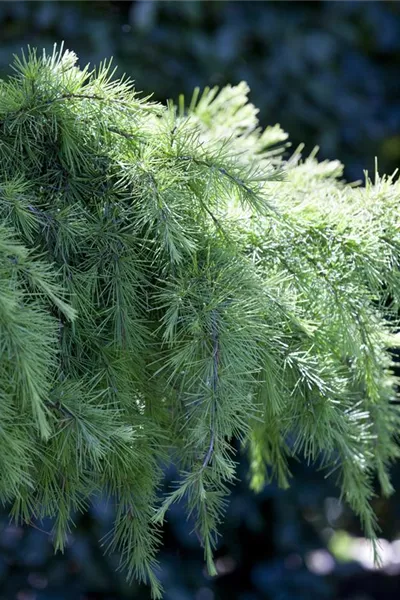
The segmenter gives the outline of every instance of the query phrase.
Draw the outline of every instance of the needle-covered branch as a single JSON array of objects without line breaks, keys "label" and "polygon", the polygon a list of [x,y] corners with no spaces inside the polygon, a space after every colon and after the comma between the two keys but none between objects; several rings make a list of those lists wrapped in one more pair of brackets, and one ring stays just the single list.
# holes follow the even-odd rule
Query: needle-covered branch
[{"label": "needle-covered branch", "polygon": [[[344,184],[338,161],[318,163],[314,155],[303,161],[299,150],[286,159],[287,135],[277,126],[261,131],[245,84],[195,93],[187,109],[183,100],[165,107],[140,98],[129,79],[118,80],[105,62],[98,70],[79,69],[74,53],[55,50],[51,56],[33,51],[14,61],[14,76],[0,83],[0,500],[9,504],[12,517],[27,523],[48,516],[54,519],[54,547],[62,550],[74,510],[85,510],[94,494],[103,493],[116,505],[115,525],[105,541],[106,549],[117,552],[126,575],[150,582],[155,599],[163,594],[155,575],[161,524],[172,502],[183,501],[202,545],[210,574],[215,572],[212,556],[230,489],[236,477],[234,447],[249,453],[252,488],[257,490],[274,478],[284,488],[290,484],[290,457],[298,456],[322,464],[336,477],[343,496],[360,517],[367,535],[374,539],[378,527],[371,504],[376,475],[385,494],[391,493],[388,468],[398,457],[399,406],[390,348],[396,345],[400,296],[399,182],[393,177],[367,178],[365,187]],[[161,466],[171,461],[181,473],[175,488],[165,497],[160,496]]]}]

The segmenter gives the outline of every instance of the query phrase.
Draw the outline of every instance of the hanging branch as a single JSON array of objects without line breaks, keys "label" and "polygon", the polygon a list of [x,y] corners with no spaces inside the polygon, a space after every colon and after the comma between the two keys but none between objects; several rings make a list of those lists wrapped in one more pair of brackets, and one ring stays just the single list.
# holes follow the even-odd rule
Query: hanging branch
[{"label": "hanging branch", "polygon": [[[341,181],[337,163],[318,163],[314,155],[305,161],[269,157],[268,152],[287,136],[275,129],[260,133],[255,108],[248,102],[246,85],[208,91],[190,106],[188,113],[137,100],[131,84],[114,82],[104,65],[98,74],[79,70],[71,56],[55,51],[51,57],[33,52],[15,63],[17,75],[1,83],[0,126],[0,347],[0,503],[14,502],[13,516],[46,518],[61,506],[56,542],[62,544],[73,507],[84,509],[96,488],[116,497],[117,523],[110,535],[110,547],[120,551],[128,575],[150,582],[154,599],[162,594],[153,572],[159,537],[155,528],[173,502],[183,501],[188,514],[195,514],[210,574],[215,572],[211,556],[230,483],[235,479],[235,463],[228,450],[233,435],[246,445],[250,440],[259,471],[269,463],[280,484],[280,460],[290,453],[329,465],[338,454],[341,491],[363,522],[366,534],[375,537],[376,524],[370,502],[376,472],[388,492],[387,466],[400,455],[395,437],[400,428],[400,409],[394,404],[397,381],[392,372],[389,346],[399,319],[395,307],[400,305],[398,183],[380,177],[359,191]],[[184,469],[178,488],[166,497],[157,511],[163,466],[171,460],[170,449]],[[176,410],[176,396],[187,402],[188,418]],[[41,498],[32,509],[31,488]],[[63,464],[63,483],[59,482],[59,464]]]},{"label": "hanging branch", "polygon": [[218,372],[219,368],[220,352],[216,310],[211,310],[211,329],[212,349],[213,369],[211,383],[212,394],[211,417],[211,425],[210,429],[211,433],[210,444],[202,465],[202,469],[206,468],[212,459],[214,449],[216,433],[215,430],[216,422],[215,424],[216,417],[218,388],[219,378]]}]

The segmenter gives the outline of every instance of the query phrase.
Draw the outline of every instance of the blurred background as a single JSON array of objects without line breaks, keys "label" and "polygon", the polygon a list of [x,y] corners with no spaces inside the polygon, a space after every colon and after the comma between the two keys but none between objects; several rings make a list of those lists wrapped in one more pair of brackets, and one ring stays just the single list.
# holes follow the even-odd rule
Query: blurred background
[{"label": "blurred background", "polygon": [[[345,175],[348,180],[362,179],[365,168],[373,172],[376,155],[380,172],[392,173],[400,161],[400,3],[381,1],[294,2],[208,1],[52,1],[0,1],[0,75],[7,76],[12,55],[27,45],[49,48],[62,41],[79,55],[81,65],[114,56],[116,64],[136,81],[137,88],[163,101],[183,92],[189,96],[195,86],[234,84],[246,79],[251,88],[251,99],[259,108],[262,125],[279,123],[289,133],[294,148],[303,141],[307,153],[318,144],[321,158],[339,159],[346,164]],[[178,505],[171,511],[164,535],[164,548],[160,555],[160,576],[166,588],[166,600],[393,600],[400,598],[400,492],[388,500],[374,499],[382,530],[382,566],[377,570],[356,519],[340,501],[334,479],[324,479],[324,474],[301,463],[293,463],[293,487],[284,493],[272,485],[256,496],[248,490],[246,459],[242,459],[238,471],[240,482],[233,490],[217,554],[218,577],[211,579],[205,574],[201,550]],[[9,523],[6,510],[0,514],[0,600],[149,600],[149,592],[144,586],[127,586],[122,573],[115,573],[117,557],[104,557],[99,541],[112,525],[113,508],[97,497],[89,514],[75,517],[76,524],[64,555],[53,555],[49,523],[39,523],[29,530]],[[394,485],[400,491],[400,466],[393,470]],[[166,473],[166,485],[176,477],[172,469]]]}]

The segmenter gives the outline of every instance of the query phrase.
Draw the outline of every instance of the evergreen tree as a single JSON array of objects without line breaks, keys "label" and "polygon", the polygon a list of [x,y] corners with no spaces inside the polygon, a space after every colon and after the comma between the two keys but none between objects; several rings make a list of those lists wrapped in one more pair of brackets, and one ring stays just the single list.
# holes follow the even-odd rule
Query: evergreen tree
[{"label": "evergreen tree", "polygon": [[[339,162],[318,163],[314,155],[303,161],[299,149],[286,161],[287,135],[277,126],[259,131],[256,110],[248,101],[246,84],[195,93],[188,107],[183,99],[166,107],[139,97],[129,79],[116,80],[108,62],[94,70],[77,68],[75,54],[55,49],[51,56],[33,51],[14,60],[14,75],[0,85],[0,497],[16,520],[27,523],[49,516],[53,518],[55,549],[62,549],[76,510],[84,511],[95,493],[106,493],[116,505],[116,520],[105,546],[119,552],[126,575],[150,582],[155,599],[162,593],[154,573],[161,523],[170,504],[184,498],[211,573],[215,573],[212,556],[231,481],[235,481],[234,439],[250,456],[251,485],[256,491],[273,477],[285,488],[291,479],[287,460],[294,455],[321,463],[336,476],[344,497],[360,517],[367,536],[375,540],[377,525],[370,503],[377,475],[384,495],[392,492],[387,469],[399,453],[396,437],[400,422],[390,350],[396,343],[400,280],[399,183],[392,177],[367,178],[365,187],[343,183]],[[161,466],[169,461],[179,466],[181,478],[168,496],[160,499]]]}]

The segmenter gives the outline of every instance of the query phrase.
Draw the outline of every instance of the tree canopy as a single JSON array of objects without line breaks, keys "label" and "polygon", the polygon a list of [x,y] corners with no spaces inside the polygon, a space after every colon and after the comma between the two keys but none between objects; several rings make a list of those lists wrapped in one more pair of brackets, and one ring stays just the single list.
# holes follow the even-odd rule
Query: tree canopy
[{"label": "tree canopy", "polygon": [[[0,497],[16,520],[28,523],[46,516],[54,518],[54,547],[62,549],[76,510],[84,511],[96,493],[105,493],[117,507],[115,526],[104,543],[108,550],[118,550],[126,575],[150,582],[155,599],[162,593],[154,572],[162,522],[171,503],[183,499],[204,552],[210,574],[215,572],[212,555],[231,484],[235,479],[235,440],[249,456],[250,484],[256,491],[273,478],[283,487],[290,485],[289,459],[294,455],[319,464],[336,478],[344,498],[358,514],[368,537],[375,539],[378,524],[370,504],[376,476],[385,495],[392,491],[387,469],[399,453],[396,436],[400,422],[391,348],[395,346],[400,292],[399,184],[395,176],[367,178],[364,187],[343,182],[340,162],[318,162],[314,154],[302,160],[300,147],[287,158],[287,135],[277,126],[261,130],[245,84],[195,92],[191,100],[161,105],[137,94],[130,79],[116,79],[108,61],[94,69],[78,67],[75,53],[55,48],[51,55],[33,50],[14,59],[14,75],[0,84]],[[165,498],[160,493],[164,464],[177,464],[181,479]]]}]

